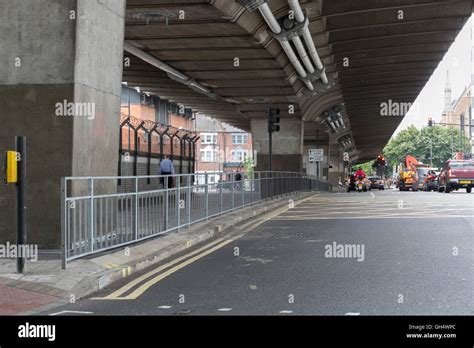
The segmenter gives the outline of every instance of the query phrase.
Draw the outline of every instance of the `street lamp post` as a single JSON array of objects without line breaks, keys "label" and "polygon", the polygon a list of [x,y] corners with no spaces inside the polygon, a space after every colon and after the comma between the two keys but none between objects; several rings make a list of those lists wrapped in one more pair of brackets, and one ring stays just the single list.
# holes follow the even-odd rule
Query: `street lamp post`
[{"label": "street lamp post", "polygon": [[430,167],[433,167],[433,155],[432,140],[432,134],[430,134]]},{"label": "street lamp post", "polygon": [[454,131],[452,126],[450,127],[451,131],[451,156],[453,156],[454,152]]}]

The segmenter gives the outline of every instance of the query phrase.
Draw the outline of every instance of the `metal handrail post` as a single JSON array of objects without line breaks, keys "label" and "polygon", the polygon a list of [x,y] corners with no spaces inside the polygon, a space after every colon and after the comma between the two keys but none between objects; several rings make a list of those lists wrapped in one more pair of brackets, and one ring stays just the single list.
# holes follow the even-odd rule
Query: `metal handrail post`
[{"label": "metal handrail post", "polygon": [[284,173],[281,175],[279,187],[280,195],[283,196],[284,194],[284,189],[283,184],[287,174],[285,173]]},{"label": "metal handrail post", "polygon": [[181,205],[180,186],[180,177],[177,177],[176,180],[176,191],[175,195],[176,199],[175,198],[176,217],[176,225],[178,232],[180,229],[180,215]]},{"label": "metal handrail post", "polygon": [[254,174],[252,173],[250,181],[251,198],[251,204],[253,204],[255,200],[254,199]]},{"label": "metal handrail post", "polygon": [[257,193],[258,193],[257,198],[261,198],[259,200],[263,199],[262,198],[262,175],[261,173],[257,173],[258,190]]},{"label": "metal handrail post", "polygon": [[169,177],[167,176],[165,176],[163,181],[165,192],[165,214],[164,229],[167,230],[168,228],[169,222],[168,224],[169,218]]},{"label": "metal handrail post", "polygon": [[206,171],[205,176],[205,214],[206,220],[208,220],[209,212],[209,197],[208,178],[208,174]]},{"label": "metal handrail post", "polygon": [[224,209],[223,208],[223,180],[222,173],[219,173],[219,178],[220,178],[219,182],[220,198],[220,213],[222,213]]},{"label": "metal handrail post", "polygon": [[68,245],[67,241],[66,214],[66,208],[67,210],[66,203],[67,191],[66,185],[67,185],[65,177],[62,177],[61,180],[61,265],[62,269],[66,269],[67,257],[67,245]]},{"label": "metal handrail post", "polygon": [[232,204],[232,211],[235,207],[234,190],[234,184],[235,186],[234,179],[234,174],[232,171],[231,176],[231,188]]},{"label": "metal handrail post", "polygon": [[242,199],[242,208],[245,204],[245,192],[244,188],[245,184],[245,175],[243,175],[241,174],[241,183]]},{"label": "metal handrail post", "polygon": [[138,177],[136,177],[135,180],[135,218],[134,222],[135,222],[134,234],[135,240],[138,239]]},{"label": "metal handrail post", "polygon": [[90,250],[94,252],[94,245],[93,240],[94,242],[94,208],[94,179],[92,176],[90,179]]},{"label": "metal handrail post", "polygon": [[187,210],[187,219],[188,227],[190,226],[191,218],[191,193],[192,195],[191,180],[192,176],[188,174],[187,179],[187,183],[188,187],[187,192],[187,204],[186,202]]}]

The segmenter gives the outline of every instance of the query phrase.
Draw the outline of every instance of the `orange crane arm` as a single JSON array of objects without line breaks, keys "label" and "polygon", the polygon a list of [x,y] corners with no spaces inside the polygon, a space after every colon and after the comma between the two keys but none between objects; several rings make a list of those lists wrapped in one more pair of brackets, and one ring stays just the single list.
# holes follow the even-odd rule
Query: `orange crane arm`
[{"label": "orange crane arm", "polygon": [[419,163],[415,157],[410,155],[407,155],[405,159],[406,165],[406,167],[411,169],[415,167],[415,165],[419,164]]}]

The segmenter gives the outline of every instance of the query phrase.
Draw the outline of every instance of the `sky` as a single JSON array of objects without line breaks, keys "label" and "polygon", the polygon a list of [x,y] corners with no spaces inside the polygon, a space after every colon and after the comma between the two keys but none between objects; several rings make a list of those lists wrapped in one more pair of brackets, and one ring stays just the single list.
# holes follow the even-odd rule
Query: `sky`
[{"label": "sky", "polygon": [[434,72],[411,108],[395,132],[394,136],[402,130],[407,128],[412,124],[419,128],[427,125],[428,117],[432,117],[434,122],[439,122],[444,108],[444,92],[446,81],[446,73],[449,68],[449,73],[453,100],[458,98],[467,86],[471,84],[471,76],[474,69],[474,58],[472,52],[474,48],[473,40],[474,36],[473,17],[471,17],[462,30]]}]

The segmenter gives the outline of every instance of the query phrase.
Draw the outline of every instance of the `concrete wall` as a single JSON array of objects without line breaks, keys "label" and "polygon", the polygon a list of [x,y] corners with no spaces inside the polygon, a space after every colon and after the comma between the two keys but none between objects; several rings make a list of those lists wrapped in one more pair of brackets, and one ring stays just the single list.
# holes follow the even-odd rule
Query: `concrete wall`
[{"label": "concrete wall", "polygon": [[[287,119],[281,119],[280,126],[280,131],[273,133],[273,145],[272,149],[273,155],[273,171],[287,171],[300,172],[302,168],[303,138],[303,121],[296,119]],[[251,128],[253,143],[253,149],[257,151],[257,165],[256,170],[260,171],[264,171],[268,170],[269,164],[269,157],[268,152],[269,142],[266,119],[251,119]]]},{"label": "concrete wall", "polygon": [[[35,84],[57,84],[72,83],[74,76],[75,40],[75,22],[69,19],[69,11],[76,11],[76,0],[64,0],[60,1],[44,0],[0,0],[0,41],[2,49],[0,51],[0,85]],[[21,66],[15,66],[16,58],[21,58]]]},{"label": "concrete wall", "polygon": [[[0,100],[2,119],[0,130],[0,156],[3,163],[5,149],[14,149],[14,135],[27,135],[28,242],[38,244],[40,248],[58,248],[60,240],[60,180],[62,176],[81,175],[116,175],[118,156],[118,124],[119,120],[125,0],[24,0],[0,0],[0,40],[2,47],[0,51]],[[15,198],[13,186],[0,185],[0,243],[15,240],[14,202]],[[64,101],[73,102],[95,103],[95,119],[78,116],[56,116],[56,104]],[[21,58],[20,66],[15,66],[16,58]],[[71,19],[70,14],[75,14],[76,19]]]}]

